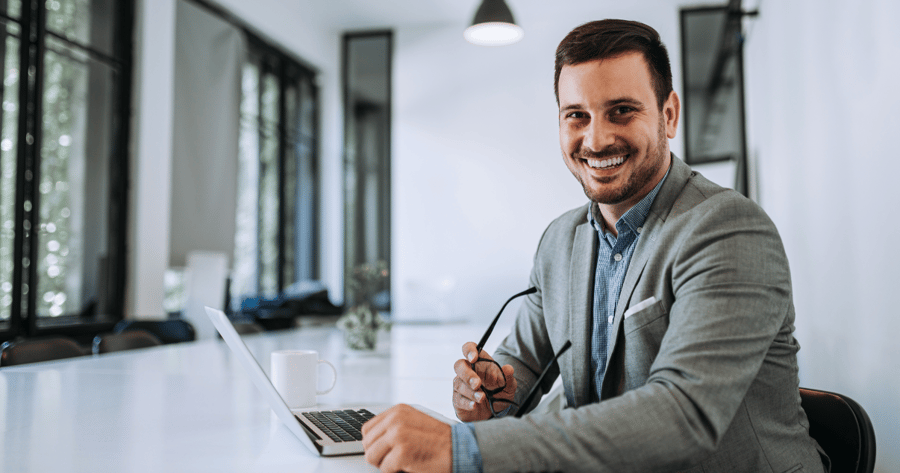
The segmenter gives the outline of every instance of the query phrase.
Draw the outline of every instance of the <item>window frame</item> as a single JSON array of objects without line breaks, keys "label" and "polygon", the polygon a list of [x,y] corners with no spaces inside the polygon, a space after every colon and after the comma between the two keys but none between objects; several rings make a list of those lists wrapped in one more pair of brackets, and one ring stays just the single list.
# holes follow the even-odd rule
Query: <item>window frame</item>
[{"label": "window frame", "polygon": [[[135,0],[117,0],[113,26],[113,47],[111,55],[96,48],[65,37],[47,28],[47,4],[39,0],[23,0],[19,19],[0,13],[0,25],[19,24],[19,71],[29,71],[20,74],[18,97],[17,159],[14,221],[16,229],[13,244],[12,300],[8,324],[0,325],[0,341],[20,337],[63,334],[89,340],[95,333],[108,330],[123,317],[126,285],[126,255],[129,155],[134,38]],[[46,42],[48,37],[80,51],[92,59],[109,66],[114,75],[112,99],[107,212],[107,279],[98,283],[106,289],[106,300],[100,303],[109,310],[91,317],[69,314],[52,317],[40,317],[37,313],[37,290],[25,291],[25,287],[35,287],[38,280],[38,227],[40,223],[40,194],[38,186],[40,176],[44,83],[44,64],[47,51]],[[30,210],[25,210],[25,202],[31,202]],[[26,256],[31,263],[26,267],[23,260]]]},{"label": "window frame", "polygon": [[[685,162],[693,167],[724,162],[735,162],[734,189],[744,195],[750,197],[750,181],[748,165],[749,154],[747,140],[743,46],[742,17],[747,14],[741,8],[741,0],[729,0],[723,5],[686,7],[679,9],[679,23],[681,44],[682,78],[684,93],[682,100],[682,117],[684,140]],[[735,62],[735,77],[739,84],[736,88],[738,96],[737,109],[734,113],[739,123],[739,149],[736,157],[729,156],[719,157],[699,157],[692,148],[692,124],[688,114],[691,107],[695,106],[694,98],[688,89],[690,85],[690,72],[687,59],[691,54],[688,48],[688,17],[693,14],[722,13],[725,17],[721,42],[717,46],[717,61],[724,62],[729,55]]]},{"label": "window frame", "polygon": [[[379,260],[386,263],[390,272],[392,257],[392,203],[393,199],[392,172],[393,87],[394,32],[388,28],[362,31],[351,31],[343,34],[341,47],[343,119],[342,160],[342,187],[345,191],[342,217],[344,225],[343,245],[344,301],[350,304],[363,303],[351,277],[358,265],[378,264],[378,261],[353,261],[353,256],[359,256],[358,245],[365,235],[355,229],[360,227],[357,217],[361,210],[349,198],[356,197],[360,187],[358,183],[353,196],[346,194],[349,186],[347,181],[348,169],[352,168],[354,174],[359,174],[360,162],[352,147],[356,142],[355,106],[360,105],[353,101],[351,69],[351,42],[358,39],[381,38],[386,39],[387,47],[385,61],[387,66],[386,89],[383,138],[384,161],[380,163],[381,191],[384,206],[379,209],[377,232]],[[387,304],[377,307],[380,310],[391,311],[393,296],[390,278],[384,282],[384,290],[388,295]],[[352,219],[357,225],[351,224]]]},{"label": "window frame", "polygon": [[[226,10],[206,0],[184,0],[192,2],[241,30],[247,41],[248,53],[260,52],[260,78],[265,67],[274,59],[278,66],[271,69],[277,76],[279,84],[279,121],[277,125],[278,143],[278,213],[277,260],[279,265],[276,278],[276,283],[279,296],[292,282],[286,280],[285,256],[287,247],[285,224],[295,224],[286,213],[285,196],[286,182],[285,167],[286,160],[291,154],[288,149],[293,143],[289,142],[287,129],[286,102],[287,79],[295,76],[299,79],[293,83],[300,85],[300,81],[306,81],[314,98],[312,117],[311,161],[313,194],[311,222],[312,230],[310,237],[310,260],[311,278],[320,280],[322,272],[320,265],[321,241],[320,237],[321,215],[321,113],[322,108],[321,89],[318,84],[318,72],[316,68],[281,47]],[[254,295],[236,293],[234,281],[229,279],[226,291],[226,314],[241,308],[235,297],[254,297]],[[266,298],[271,296],[263,293],[261,279],[261,263],[259,239],[259,214],[257,214],[256,285],[255,297]]]},{"label": "window frame", "polygon": [[[276,167],[278,187],[277,191],[279,206],[277,214],[277,235],[276,240],[278,269],[276,273],[276,286],[279,294],[292,283],[285,278],[289,270],[286,264],[287,244],[287,225],[295,225],[288,212],[286,189],[287,177],[287,160],[294,155],[289,150],[294,144],[291,140],[291,133],[288,129],[289,122],[287,100],[289,84],[299,84],[304,80],[311,87],[313,98],[313,120],[312,157],[314,196],[312,223],[313,227],[310,258],[313,278],[318,278],[320,274],[319,263],[319,201],[319,148],[320,126],[319,121],[320,99],[319,88],[316,84],[316,72],[251,32],[244,29],[248,44],[248,54],[260,64],[260,79],[269,72],[277,78],[278,86],[278,119],[275,129],[278,141],[277,149],[278,157]],[[257,296],[264,297],[261,279],[262,270],[261,233],[257,231]],[[259,130],[266,128],[261,110],[263,89],[261,79],[257,99],[260,105]],[[261,227],[258,213],[257,218],[257,229]],[[295,201],[294,209],[300,203]],[[296,253],[291,262],[296,260]]]}]

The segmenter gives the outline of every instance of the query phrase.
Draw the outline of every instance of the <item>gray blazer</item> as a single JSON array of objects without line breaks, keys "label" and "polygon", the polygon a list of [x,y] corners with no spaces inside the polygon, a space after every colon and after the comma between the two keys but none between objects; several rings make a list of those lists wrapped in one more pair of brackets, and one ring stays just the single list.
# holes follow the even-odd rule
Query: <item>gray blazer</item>
[{"label": "gray blazer", "polygon": [[473,423],[485,471],[700,472],[823,472],[819,447],[808,433],[808,420],[799,403],[797,353],[799,345],[792,335],[794,318],[789,267],[777,229],[761,208],[736,192],[716,186],[674,157],[669,174],[652,206],[625,277],[614,318],[615,340],[609,346],[609,361],[599,400],[590,371],[591,307],[597,238],[587,219],[588,205],[567,212],[550,224],[539,243],[530,282],[539,289],[523,302],[514,327],[495,354],[501,364],[513,364],[518,382],[517,399],[520,403],[547,361],[569,339],[573,344],[540,387],[545,393],[561,373],[568,408],[554,412]]}]

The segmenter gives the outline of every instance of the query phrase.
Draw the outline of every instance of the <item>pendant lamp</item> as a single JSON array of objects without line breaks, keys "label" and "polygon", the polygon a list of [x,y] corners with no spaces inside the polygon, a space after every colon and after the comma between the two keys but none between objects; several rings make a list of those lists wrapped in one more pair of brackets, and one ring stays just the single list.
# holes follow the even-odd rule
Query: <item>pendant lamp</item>
[{"label": "pendant lamp", "polygon": [[515,24],[512,13],[504,0],[483,0],[475,15],[472,25],[465,30],[464,36],[467,41],[473,44],[487,46],[500,46],[512,44],[521,40],[524,35],[524,30],[519,26]]}]

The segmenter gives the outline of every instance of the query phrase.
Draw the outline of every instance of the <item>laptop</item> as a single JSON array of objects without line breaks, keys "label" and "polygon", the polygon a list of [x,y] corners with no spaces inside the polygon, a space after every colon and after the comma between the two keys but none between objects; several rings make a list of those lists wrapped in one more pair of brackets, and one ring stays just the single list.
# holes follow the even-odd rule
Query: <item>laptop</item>
[{"label": "laptop", "polygon": [[[281,422],[312,452],[324,456],[362,454],[364,450],[360,430],[363,423],[370,418],[388,409],[391,405],[339,408],[324,410],[306,409],[290,410],[227,317],[221,310],[205,307],[206,313],[221,336],[238,359],[245,370]],[[421,406],[412,405],[417,409],[452,426],[454,422],[439,414]]]}]

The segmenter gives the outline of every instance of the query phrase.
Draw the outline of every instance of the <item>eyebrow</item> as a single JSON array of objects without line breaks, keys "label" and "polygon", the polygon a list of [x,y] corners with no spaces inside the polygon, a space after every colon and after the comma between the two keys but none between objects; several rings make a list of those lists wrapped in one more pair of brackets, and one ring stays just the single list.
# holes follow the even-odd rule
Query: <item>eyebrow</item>
[{"label": "eyebrow", "polygon": [[[603,108],[609,108],[620,105],[630,105],[639,108],[645,107],[644,103],[636,99],[628,97],[617,98],[608,100],[603,103]],[[586,108],[584,105],[576,103],[577,104],[570,104],[560,108],[560,112],[563,112],[573,110],[582,110]]]}]

